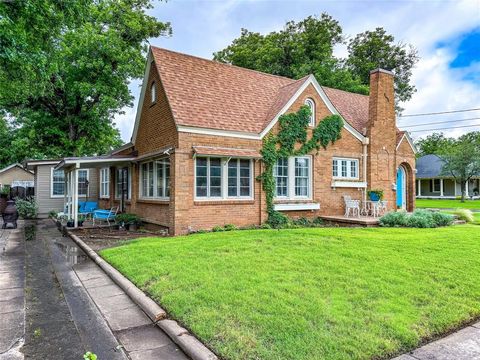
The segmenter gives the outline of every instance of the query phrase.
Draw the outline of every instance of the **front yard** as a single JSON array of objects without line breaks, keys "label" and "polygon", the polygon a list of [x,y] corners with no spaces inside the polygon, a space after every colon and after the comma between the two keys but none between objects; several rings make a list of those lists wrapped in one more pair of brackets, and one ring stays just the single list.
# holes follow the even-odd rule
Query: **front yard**
[{"label": "front yard", "polygon": [[463,208],[475,210],[480,210],[480,200],[466,200],[463,204],[460,200],[448,199],[416,199],[415,203],[417,208],[438,208],[436,209],[445,208],[454,209],[459,208]]},{"label": "front yard", "polygon": [[202,234],[173,238],[153,238],[133,241],[120,247],[102,250],[102,256],[159,302],[170,314],[188,328],[220,356],[227,359],[347,359],[384,358],[415,348],[423,341],[447,332],[480,316],[480,240],[476,224],[435,229],[333,228],[240,231]]}]

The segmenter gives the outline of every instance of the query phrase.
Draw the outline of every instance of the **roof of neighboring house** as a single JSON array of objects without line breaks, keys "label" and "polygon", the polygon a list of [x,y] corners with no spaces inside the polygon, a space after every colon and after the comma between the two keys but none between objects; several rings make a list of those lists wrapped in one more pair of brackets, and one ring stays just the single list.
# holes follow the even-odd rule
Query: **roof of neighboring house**
[{"label": "roof of neighboring house", "polygon": [[30,173],[32,172],[26,169],[19,163],[14,163],[2,169],[0,169],[0,173],[6,172],[7,171],[16,167],[18,167],[26,172]]},{"label": "roof of neighboring house", "polygon": [[417,159],[416,166],[417,171],[416,178],[433,178],[441,176],[441,171],[443,166],[443,162],[440,157],[436,155],[431,154],[427,155],[421,157]]},{"label": "roof of neighboring house", "polygon": [[[206,128],[220,130],[261,133],[287,103],[311,76],[307,76],[296,80],[205,59],[151,46],[152,53],[175,120],[178,125]],[[363,133],[368,121],[368,96],[351,93],[344,91],[330,88],[322,87],[327,97],[343,118],[358,132]]]}]

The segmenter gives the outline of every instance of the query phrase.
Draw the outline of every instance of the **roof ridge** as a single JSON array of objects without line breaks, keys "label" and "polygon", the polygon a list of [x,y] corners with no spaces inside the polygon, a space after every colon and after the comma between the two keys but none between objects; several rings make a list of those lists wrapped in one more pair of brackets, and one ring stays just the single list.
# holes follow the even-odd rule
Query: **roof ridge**
[{"label": "roof ridge", "polygon": [[[301,79],[294,79],[287,77],[279,75],[271,74],[264,72],[235,65],[221,62],[214,60],[207,59],[202,57],[184,53],[168,49],[150,45],[150,47],[158,50],[165,51],[196,59],[225,66],[230,68],[234,68],[250,72],[254,72],[258,74],[277,78],[287,80],[294,82]],[[306,75],[309,76],[311,75]]]}]

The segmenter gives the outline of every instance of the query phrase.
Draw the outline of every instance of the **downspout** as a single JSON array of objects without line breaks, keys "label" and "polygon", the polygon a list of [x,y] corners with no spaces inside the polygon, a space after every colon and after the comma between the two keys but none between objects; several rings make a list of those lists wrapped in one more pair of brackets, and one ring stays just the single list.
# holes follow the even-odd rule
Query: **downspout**
[{"label": "downspout", "polygon": [[368,186],[367,173],[367,168],[368,152],[369,138],[367,137],[366,136],[362,142],[363,152],[363,178],[365,183],[365,187],[363,193],[363,200],[364,204],[366,203],[367,199],[367,190]]}]

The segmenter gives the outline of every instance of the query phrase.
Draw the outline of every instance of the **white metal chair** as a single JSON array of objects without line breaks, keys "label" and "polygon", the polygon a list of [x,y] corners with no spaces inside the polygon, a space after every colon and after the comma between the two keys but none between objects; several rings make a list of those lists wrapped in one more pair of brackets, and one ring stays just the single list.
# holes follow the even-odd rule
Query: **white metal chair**
[{"label": "white metal chair", "polygon": [[345,204],[345,217],[350,217],[350,212],[353,216],[360,217],[360,200],[352,200],[350,196],[343,196]]}]

